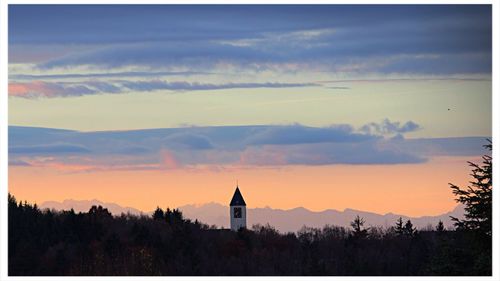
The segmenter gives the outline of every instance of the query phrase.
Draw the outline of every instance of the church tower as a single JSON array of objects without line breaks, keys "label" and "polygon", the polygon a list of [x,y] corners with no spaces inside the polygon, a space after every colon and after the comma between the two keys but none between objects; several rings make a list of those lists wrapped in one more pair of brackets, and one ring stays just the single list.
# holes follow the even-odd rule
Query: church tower
[{"label": "church tower", "polygon": [[236,231],[237,231],[241,228],[246,228],[246,204],[237,185],[235,192],[230,203],[230,222],[231,230]]}]

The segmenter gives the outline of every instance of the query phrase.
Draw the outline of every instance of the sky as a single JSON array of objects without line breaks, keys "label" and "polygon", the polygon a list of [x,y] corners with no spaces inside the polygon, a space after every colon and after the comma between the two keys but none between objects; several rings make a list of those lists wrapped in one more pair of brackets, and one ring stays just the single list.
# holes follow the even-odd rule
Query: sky
[{"label": "sky", "polygon": [[252,207],[293,208],[298,206],[314,210],[351,208],[382,213],[391,212],[414,216],[441,214],[457,206],[447,183],[468,184],[468,160],[479,161],[492,130],[491,40],[491,5],[310,5],[9,5],[9,191],[20,199],[38,202],[69,199],[96,199],[150,211],[159,205],[173,207],[188,204],[229,203],[237,181],[248,205]]}]

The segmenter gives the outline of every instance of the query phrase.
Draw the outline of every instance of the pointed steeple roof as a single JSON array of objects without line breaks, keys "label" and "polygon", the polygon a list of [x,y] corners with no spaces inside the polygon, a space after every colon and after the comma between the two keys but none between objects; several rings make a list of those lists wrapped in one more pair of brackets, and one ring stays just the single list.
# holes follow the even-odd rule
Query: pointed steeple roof
[{"label": "pointed steeple roof", "polygon": [[238,186],[237,186],[234,194],[230,203],[230,206],[246,206],[246,204],[242,196]]}]

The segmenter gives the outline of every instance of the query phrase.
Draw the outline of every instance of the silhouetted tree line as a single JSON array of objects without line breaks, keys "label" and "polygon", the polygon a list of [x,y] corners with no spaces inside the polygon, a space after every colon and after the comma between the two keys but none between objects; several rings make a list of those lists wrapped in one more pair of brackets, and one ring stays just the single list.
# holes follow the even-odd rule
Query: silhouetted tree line
[{"label": "silhouetted tree line", "polygon": [[357,215],[349,228],[327,225],[322,228],[304,227],[296,233],[281,233],[269,225],[254,225],[251,230],[242,229],[237,232],[221,229],[184,218],[178,209],[156,209],[151,217],[126,214],[114,216],[103,206],[94,206],[87,212],[40,210],[37,205],[18,201],[9,194],[8,201],[8,238],[9,242],[8,255],[9,275],[346,275],[491,275],[491,157],[485,156],[483,165],[472,164],[474,181],[465,189],[451,185],[458,202],[465,205],[466,215],[463,220],[455,219],[455,230],[446,230],[442,222],[430,228],[417,230],[409,220],[398,219],[391,228],[365,227],[365,220]]}]

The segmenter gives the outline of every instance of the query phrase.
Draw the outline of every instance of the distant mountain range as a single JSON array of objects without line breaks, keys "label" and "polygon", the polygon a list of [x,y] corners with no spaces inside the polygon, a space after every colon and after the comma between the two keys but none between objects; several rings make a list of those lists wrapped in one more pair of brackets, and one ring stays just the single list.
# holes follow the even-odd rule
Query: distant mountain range
[{"label": "distant mountain range", "polygon": [[[295,232],[304,226],[313,227],[322,227],[327,224],[347,227],[357,214],[365,219],[367,226],[377,226],[388,227],[394,225],[397,219],[401,217],[405,220],[410,219],[417,228],[426,228],[429,224],[434,227],[440,219],[446,227],[452,227],[452,222],[450,216],[462,218],[464,213],[464,207],[459,204],[456,208],[449,212],[440,215],[434,216],[410,217],[393,213],[379,214],[351,209],[346,209],[342,211],[330,209],[319,212],[315,212],[302,207],[286,210],[267,208],[249,208],[247,211],[248,221],[247,223],[249,227],[255,224],[269,224],[273,226],[281,232]],[[229,207],[216,203],[209,203],[205,204],[189,205],[180,206],[179,209],[183,211],[184,216],[193,220],[197,219],[202,222],[211,225],[227,228],[229,227]],[[149,215],[153,212],[143,212],[137,209],[129,207],[123,207],[114,203],[108,203],[97,200],[65,200],[62,202],[48,201],[41,204],[40,208],[45,209],[68,210],[72,208],[77,212],[87,212],[92,205],[101,205],[109,210],[112,214],[117,215],[124,213]]]},{"label": "distant mountain range", "polygon": [[148,215],[153,212],[143,212],[137,209],[129,207],[123,207],[117,204],[113,203],[107,203],[97,200],[77,200],[67,199],[62,202],[54,201],[47,201],[42,203],[39,207],[43,209],[67,210],[74,209],[75,212],[88,212],[92,205],[96,205],[96,206],[100,205],[106,208],[114,215],[119,215],[123,213],[128,213],[132,214],[137,215],[143,214]]}]

